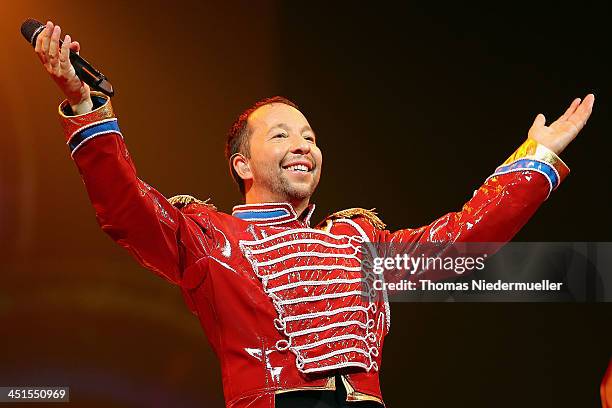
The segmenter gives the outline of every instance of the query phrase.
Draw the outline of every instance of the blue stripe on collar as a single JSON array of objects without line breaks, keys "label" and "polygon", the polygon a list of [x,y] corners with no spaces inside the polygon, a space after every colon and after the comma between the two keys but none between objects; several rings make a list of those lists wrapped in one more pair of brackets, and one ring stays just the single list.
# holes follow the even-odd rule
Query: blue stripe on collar
[{"label": "blue stripe on collar", "polygon": [[[289,223],[298,220],[298,216],[290,203],[284,202],[274,202],[272,203],[257,203],[245,204],[234,206],[232,215],[244,221],[262,225],[279,225]],[[314,209],[314,204],[310,204],[307,209],[305,209],[299,222],[309,226],[310,218]]]},{"label": "blue stripe on collar", "polygon": [[255,221],[266,220],[272,220],[291,215],[288,210],[282,208],[273,210],[246,211],[236,212],[234,215],[238,218],[245,220]]}]

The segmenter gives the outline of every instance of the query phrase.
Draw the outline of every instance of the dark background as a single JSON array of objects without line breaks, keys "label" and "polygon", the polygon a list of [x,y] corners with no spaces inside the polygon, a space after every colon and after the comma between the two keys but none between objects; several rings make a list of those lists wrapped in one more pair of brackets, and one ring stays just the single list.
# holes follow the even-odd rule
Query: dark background
[{"label": "dark background", "polygon": [[[324,153],[324,175],[313,201],[317,203],[315,222],[337,209],[374,206],[391,229],[424,225],[446,212],[459,209],[486,177],[522,142],[537,112],[554,121],[575,97],[596,93],[595,109],[587,127],[561,156],[573,172],[515,239],[521,241],[612,241],[610,170],[610,97],[609,10],[602,7],[549,5],[427,6],[413,4],[399,7],[369,3],[303,4],[275,1],[214,4],[185,0],[174,5],[160,1],[51,3],[34,0],[22,5],[4,3],[0,33],[3,42],[0,78],[0,385],[70,385],[73,407],[221,407],[223,403],[219,366],[198,324],[182,302],[179,291],[143,269],[99,230],[78,174],[69,158],[55,112],[61,96],[18,31],[24,18],[52,19],[82,44],[82,54],[108,76],[118,92],[112,102],[141,177],[168,196],[183,193],[211,199],[224,212],[241,201],[222,154],[226,130],[240,111],[258,99],[280,93],[296,101],[309,119]],[[390,407],[502,406],[555,407],[591,407],[599,405],[599,384],[611,355],[611,304],[495,304],[405,303],[393,305],[391,336],[387,338],[381,375],[384,399]]]}]

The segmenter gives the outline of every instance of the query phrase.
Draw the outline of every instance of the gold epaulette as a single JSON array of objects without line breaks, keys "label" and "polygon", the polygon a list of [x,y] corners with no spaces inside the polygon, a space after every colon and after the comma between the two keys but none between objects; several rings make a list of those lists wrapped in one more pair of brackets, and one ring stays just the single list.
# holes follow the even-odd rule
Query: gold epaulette
[{"label": "gold epaulette", "polygon": [[365,209],[361,208],[352,208],[336,212],[328,216],[325,220],[333,219],[348,218],[353,218],[359,216],[363,217],[374,227],[383,230],[387,225],[377,216],[374,208],[370,210]]},{"label": "gold epaulette", "polygon": [[204,205],[215,211],[218,209],[211,203],[209,203],[210,197],[204,201],[198,199],[192,196],[188,195],[175,195],[167,200],[174,206],[180,209],[190,204],[194,203]]}]

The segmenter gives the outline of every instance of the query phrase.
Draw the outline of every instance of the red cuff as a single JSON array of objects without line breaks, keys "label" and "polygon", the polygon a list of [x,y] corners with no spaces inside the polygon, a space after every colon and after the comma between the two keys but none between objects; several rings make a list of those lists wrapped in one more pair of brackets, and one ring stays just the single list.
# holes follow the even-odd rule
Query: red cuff
[{"label": "red cuff", "polygon": [[91,95],[94,102],[94,108],[97,105],[102,105],[89,112],[79,115],[71,115],[72,111],[67,100],[64,100],[59,107],[60,120],[65,134],[66,141],[68,141],[77,133],[84,128],[94,123],[115,117],[110,100],[107,96],[99,92],[92,91]]}]

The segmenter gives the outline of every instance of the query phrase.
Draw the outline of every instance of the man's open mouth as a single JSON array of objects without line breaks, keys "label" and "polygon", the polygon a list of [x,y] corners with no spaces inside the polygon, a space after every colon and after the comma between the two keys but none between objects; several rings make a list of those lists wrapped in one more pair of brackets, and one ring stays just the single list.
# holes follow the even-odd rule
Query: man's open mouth
[{"label": "man's open mouth", "polygon": [[299,162],[301,163],[291,163],[287,165],[283,166],[283,169],[294,172],[307,173],[311,171],[312,170],[312,166],[308,163],[304,162]]}]

